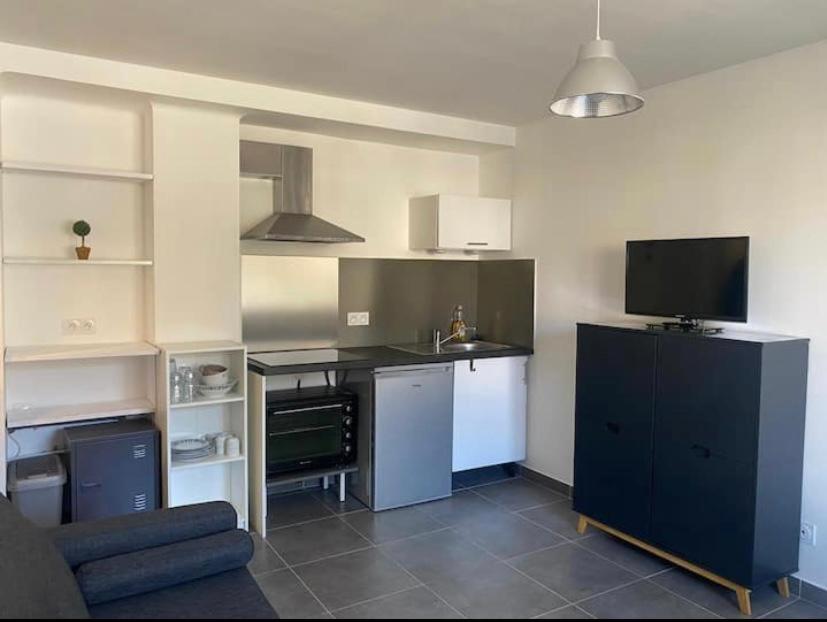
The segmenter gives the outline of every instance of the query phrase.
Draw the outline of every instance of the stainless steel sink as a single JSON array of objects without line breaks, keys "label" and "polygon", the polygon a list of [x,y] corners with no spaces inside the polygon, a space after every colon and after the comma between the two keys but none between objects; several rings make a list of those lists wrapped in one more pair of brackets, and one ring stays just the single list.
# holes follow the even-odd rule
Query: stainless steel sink
[{"label": "stainless steel sink", "polygon": [[438,350],[430,343],[391,345],[390,348],[419,355],[428,356],[432,356],[438,354],[450,354],[491,351],[510,348],[509,345],[483,341],[472,341],[463,343],[459,342],[452,342],[441,345]]}]

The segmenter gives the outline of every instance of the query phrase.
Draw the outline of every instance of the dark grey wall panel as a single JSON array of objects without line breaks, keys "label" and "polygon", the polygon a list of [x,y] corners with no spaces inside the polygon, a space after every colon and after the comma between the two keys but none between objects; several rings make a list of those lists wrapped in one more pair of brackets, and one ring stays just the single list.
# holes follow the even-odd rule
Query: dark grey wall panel
[{"label": "dark grey wall panel", "polygon": [[[464,261],[388,259],[359,259],[341,258],[339,264],[339,299],[338,346],[343,347],[385,345],[395,343],[425,342],[429,340],[433,329],[439,328],[444,332],[449,329],[452,311],[455,305],[462,304],[466,311],[466,320],[475,325],[477,317],[477,273],[479,262]],[[367,311],[371,313],[370,326],[347,327],[347,312]]]},{"label": "dark grey wall panel", "polygon": [[531,259],[497,260],[479,262],[478,307],[478,327],[481,338],[491,341],[529,347],[533,347],[534,338],[535,270],[535,261]]}]

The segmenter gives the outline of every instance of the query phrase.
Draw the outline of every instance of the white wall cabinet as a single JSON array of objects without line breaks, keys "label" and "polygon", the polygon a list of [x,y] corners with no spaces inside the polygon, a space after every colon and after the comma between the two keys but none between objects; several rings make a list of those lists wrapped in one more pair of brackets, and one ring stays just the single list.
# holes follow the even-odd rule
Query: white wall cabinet
[{"label": "white wall cabinet", "polygon": [[510,462],[523,461],[526,457],[526,405],[527,395],[526,374],[527,356],[519,356],[454,362],[454,421],[453,472]]},{"label": "white wall cabinet", "polygon": [[483,251],[505,251],[511,249],[511,200],[504,199],[441,194],[412,198],[409,203],[409,241],[411,250],[460,250]]}]

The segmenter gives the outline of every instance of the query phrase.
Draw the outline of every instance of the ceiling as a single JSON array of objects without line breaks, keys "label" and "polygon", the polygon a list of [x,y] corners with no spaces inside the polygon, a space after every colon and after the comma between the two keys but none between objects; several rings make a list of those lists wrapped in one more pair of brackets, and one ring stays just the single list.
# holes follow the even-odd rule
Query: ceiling
[{"label": "ceiling", "polygon": [[[516,124],[544,117],[555,87],[573,62],[578,44],[593,36],[594,0],[0,0],[0,40],[9,42],[204,74],[507,124]],[[603,36],[617,42],[622,60],[646,88],[827,38],[827,0],[603,0]]]}]

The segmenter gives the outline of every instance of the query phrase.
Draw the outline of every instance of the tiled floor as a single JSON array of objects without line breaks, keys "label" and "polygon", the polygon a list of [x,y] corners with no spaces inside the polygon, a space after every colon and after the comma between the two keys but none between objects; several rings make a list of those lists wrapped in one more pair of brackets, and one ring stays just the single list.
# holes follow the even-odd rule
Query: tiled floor
[{"label": "tiled floor", "polygon": [[[478,476],[462,482],[452,498],[409,508],[373,514],[351,497],[341,505],[333,492],[302,492],[271,498],[268,539],[256,538],[257,551],[249,567],[272,604],[283,618],[599,618],[740,618],[733,593],[699,579],[608,536],[590,530],[584,537],[577,535],[569,501],[557,493],[520,477],[491,483]],[[786,601],[769,587],[752,593],[755,618],[826,618],[827,609],[795,596]]]}]

